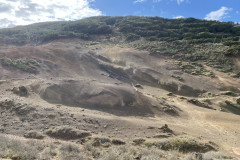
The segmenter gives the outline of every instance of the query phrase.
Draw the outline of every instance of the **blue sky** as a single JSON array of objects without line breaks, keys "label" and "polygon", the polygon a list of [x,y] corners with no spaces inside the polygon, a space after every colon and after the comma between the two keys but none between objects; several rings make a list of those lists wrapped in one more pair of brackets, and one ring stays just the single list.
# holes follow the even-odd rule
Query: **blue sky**
[{"label": "blue sky", "polygon": [[113,0],[97,0],[91,4],[93,7],[99,9],[104,15],[111,16],[124,16],[128,15],[147,16],[159,16],[168,18],[181,17],[192,17],[202,19],[206,18],[207,19],[212,19],[222,21],[229,21],[240,22],[240,0],[119,0],[121,1]]},{"label": "blue sky", "polygon": [[158,16],[168,18],[181,18],[193,17],[195,18],[212,20],[240,22],[240,0],[0,0],[0,28],[4,28],[30,24],[38,22],[70,20],[77,20],[88,17],[105,15],[108,16],[125,16],[129,15],[144,16]]}]

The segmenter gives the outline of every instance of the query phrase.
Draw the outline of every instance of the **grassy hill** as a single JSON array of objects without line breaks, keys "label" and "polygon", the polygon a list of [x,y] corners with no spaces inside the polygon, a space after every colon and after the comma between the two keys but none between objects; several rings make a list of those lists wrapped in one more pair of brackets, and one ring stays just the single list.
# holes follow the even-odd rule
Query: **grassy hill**
[{"label": "grassy hill", "polygon": [[120,32],[126,36],[126,40],[134,40],[138,39],[142,37],[150,41],[165,41],[170,42],[182,40],[186,40],[192,43],[204,43],[208,42],[213,43],[217,43],[233,41],[230,45],[239,40],[240,32],[240,27],[238,27],[231,22],[223,22],[202,20],[193,18],[179,19],[167,19],[159,17],[144,17],[129,16],[125,17],[97,17],[89,18],[77,21],[59,22],[51,22],[39,23],[31,25],[12,28],[13,29],[2,29],[0,33],[1,39],[6,38],[5,43],[11,43],[22,44],[27,43],[30,41],[35,41],[43,43],[47,41],[63,37],[69,37],[88,38],[94,35],[104,35],[111,34],[115,28],[118,28]]},{"label": "grassy hill", "polygon": [[[181,67],[188,73],[204,75],[201,70],[201,66],[203,63],[209,66],[216,68],[220,71],[229,73],[234,77],[239,78],[240,76],[239,68],[234,63],[234,59],[238,58],[240,54],[240,43],[239,39],[240,33],[240,27],[231,22],[223,22],[202,20],[193,18],[179,19],[167,19],[159,17],[139,17],[135,16],[119,17],[111,17],[103,16],[101,17],[93,17],[77,21],[57,22],[51,22],[39,23],[26,26],[21,26],[9,29],[4,29],[0,30],[0,44],[6,44],[23,45],[28,44],[37,45],[61,38],[78,38],[91,41],[97,36],[104,36],[104,40],[111,42],[110,39],[116,35],[120,35],[124,38],[116,42],[119,43],[125,43],[138,49],[150,51],[151,54],[171,56],[173,58],[177,60],[183,60],[191,62],[189,65],[196,69],[188,71],[184,65]],[[196,66],[196,62],[199,64]],[[179,65],[183,65],[180,62]]]}]

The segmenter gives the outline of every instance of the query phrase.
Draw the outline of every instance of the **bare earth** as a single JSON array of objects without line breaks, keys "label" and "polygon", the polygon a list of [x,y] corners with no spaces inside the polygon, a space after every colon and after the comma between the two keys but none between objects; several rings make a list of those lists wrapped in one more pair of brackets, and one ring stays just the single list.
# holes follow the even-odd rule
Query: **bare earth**
[{"label": "bare earth", "polygon": [[[218,149],[240,157],[240,116],[235,114],[221,111],[221,105],[226,99],[235,103],[237,97],[233,97],[219,94],[222,92],[230,90],[235,92],[239,92],[240,84],[240,79],[235,79],[224,73],[219,72],[211,68],[206,66],[206,69],[213,71],[216,77],[212,78],[203,76],[195,76],[185,73],[175,64],[173,60],[163,57],[152,56],[147,52],[121,46],[116,46],[108,44],[100,45],[90,45],[83,41],[74,39],[56,41],[40,46],[32,46],[14,47],[0,50],[0,57],[7,57],[12,59],[25,58],[35,59],[40,65],[39,70],[39,74],[31,74],[12,67],[8,67],[0,65],[0,102],[11,100],[22,105],[19,110],[13,112],[6,109],[1,111],[0,131],[2,135],[11,136],[21,139],[26,132],[30,130],[35,130],[43,133],[49,128],[53,126],[71,126],[83,130],[90,131],[94,136],[116,137],[127,141],[136,137],[149,138],[149,139],[158,134],[160,127],[166,124],[178,135],[188,135],[204,141],[210,141],[218,146]],[[12,92],[12,88],[21,86],[25,86],[30,94],[26,97],[22,97]],[[193,98],[208,105],[211,109],[206,108],[190,103],[188,100]],[[208,92],[217,95],[203,98],[196,96]],[[181,77],[183,81],[178,80],[171,75],[177,75]],[[48,141],[53,139],[48,137],[44,139]],[[238,65],[240,60],[235,60]],[[172,96],[167,95],[171,92]],[[141,87],[137,86],[139,83]]]}]

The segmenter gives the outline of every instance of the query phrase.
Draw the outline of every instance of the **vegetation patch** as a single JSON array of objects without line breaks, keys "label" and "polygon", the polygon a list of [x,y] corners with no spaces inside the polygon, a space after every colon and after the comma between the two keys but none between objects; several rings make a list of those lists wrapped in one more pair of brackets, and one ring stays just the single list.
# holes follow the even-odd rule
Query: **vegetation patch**
[{"label": "vegetation patch", "polygon": [[20,160],[28,160],[37,159],[37,155],[39,152],[39,151],[43,150],[43,146],[41,144],[37,143],[34,141],[28,141],[24,143],[18,140],[12,139],[6,137],[0,136],[0,158],[8,158]]},{"label": "vegetation patch", "polygon": [[232,76],[236,78],[238,77],[239,71],[232,59],[231,56],[228,56],[229,51],[229,47],[222,44],[210,43],[191,43],[188,41],[182,41],[184,40],[178,41],[169,42],[163,41],[149,41],[141,39],[127,44],[130,46],[136,48],[140,50],[145,50],[149,51],[151,55],[155,56],[160,55],[167,56],[178,61],[173,61],[173,64],[178,65],[180,69],[187,73],[194,75],[201,75],[209,77],[215,77],[214,73],[206,69],[205,69],[204,65],[215,68],[216,70],[227,73],[231,73]]},{"label": "vegetation patch", "polygon": [[227,91],[220,94],[233,97],[239,96],[237,95],[240,95],[232,91]]},{"label": "vegetation patch", "polygon": [[16,104],[13,100],[4,100],[6,101],[1,101],[0,104],[0,108],[3,110],[8,110],[13,108],[17,105]]},{"label": "vegetation patch", "polygon": [[161,132],[165,133],[174,134],[173,130],[169,128],[167,124],[163,125],[162,127],[158,128]]},{"label": "vegetation patch", "polygon": [[225,111],[235,114],[240,115],[240,105],[236,103],[234,103],[228,100],[226,100],[225,103],[221,103],[220,105],[221,105],[223,111]]},{"label": "vegetation patch", "polygon": [[13,60],[9,58],[4,58],[0,60],[2,61],[1,62],[3,66],[13,67],[20,70],[31,73],[35,74],[39,73],[38,68],[40,67],[39,63],[35,60],[31,59],[25,59],[27,60],[19,59]]},{"label": "vegetation patch", "polygon": [[62,160],[67,160],[67,159],[69,160],[82,159],[85,157],[82,155],[80,155],[81,151],[79,147],[80,146],[78,146],[74,144],[66,143],[67,144],[62,144],[59,149],[60,155],[58,156],[60,156]]},{"label": "vegetation patch", "polygon": [[138,139],[134,139],[133,142],[134,145],[142,145],[146,140],[142,138],[136,138]]},{"label": "vegetation patch", "polygon": [[[239,71],[233,62],[233,58],[240,56],[240,45],[239,41],[240,31],[240,27],[232,22],[225,22],[211,21],[192,18],[174,19],[167,19],[159,17],[140,17],[136,16],[118,17],[99,16],[76,21],[60,22],[48,22],[35,24],[0,30],[0,42],[8,44],[22,45],[27,44],[32,44],[37,45],[61,38],[77,38],[92,41],[98,36],[103,36],[102,40],[111,42],[111,37],[117,35],[121,37],[125,37],[121,43],[126,43],[130,46],[139,49],[148,51],[153,55],[165,55],[178,60],[196,63],[190,65],[194,68],[189,70],[189,65],[182,65],[183,69],[188,73],[196,75],[215,76],[211,72],[203,70],[201,64],[203,63],[220,71],[230,73],[234,77],[239,78],[240,76]],[[27,29],[28,34],[25,33]]]},{"label": "vegetation patch", "polygon": [[127,144],[125,142],[119,139],[112,139],[111,143],[112,141],[112,144],[117,145],[122,145]]},{"label": "vegetation patch", "polygon": [[26,138],[37,139],[43,139],[44,137],[45,136],[41,133],[36,131],[28,131],[28,132],[24,134],[25,139]]},{"label": "vegetation patch", "polygon": [[159,141],[146,141],[145,144],[146,146],[150,147],[154,146],[160,149],[165,150],[176,150],[183,153],[196,152],[204,153],[210,151],[215,150],[213,146],[211,144],[207,143],[203,143],[195,140],[195,139],[187,137],[175,137],[177,138],[163,139]]},{"label": "vegetation patch", "polygon": [[111,145],[112,144],[110,139],[109,138],[101,137],[95,137],[93,140],[92,145],[96,147],[102,146],[105,147],[110,147]]},{"label": "vegetation patch", "polygon": [[15,87],[12,89],[13,93],[23,97],[27,97],[29,94],[29,93],[28,89],[24,86],[19,86],[21,87]]},{"label": "vegetation patch", "polygon": [[90,41],[86,44],[89,45],[96,45],[100,43],[95,41],[94,41]]},{"label": "vegetation patch", "polygon": [[[129,159],[127,160],[139,159],[143,160],[152,159],[156,160],[159,159],[199,159],[200,156],[203,159],[237,159],[220,152],[211,151],[204,153],[195,152],[196,150],[199,151],[199,147],[195,147],[194,152],[189,153],[180,151],[180,152],[175,150],[179,148],[184,148],[183,151],[189,151],[188,146],[199,146],[199,142],[189,142],[189,140],[170,140],[164,144],[167,146],[171,146],[170,150],[166,150],[160,149],[164,142],[154,141],[155,142],[145,141],[142,146],[137,146],[128,144],[122,145],[114,145],[107,148],[103,146],[99,146],[95,147],[91,144],[87,143],[82,146],[78,144],[70,142],[64,142],[60,141],[56,143],[49,142],[36,140],[23,140],[13,139],[8,137],[0,136],[0,158],[7,159],[27,160],[40,159],[38,160],[55,159],[64,160],[69,159],[73,160],[86,159],[106,160],[119,159]],[[153,145],[150,147],[145,147],[147,143]],[[175,149],[173,152],[172,149]],[[171,145],[167,144],[170,143]]]},{"label": "vegetation patch", "polygon": [[175,95],[171,92],[167,93],[167,96],[173,96]]},{"label": "vegetation patch", "polygon": [[185,80],[181,77],[177,75],[172,75],[170,76],[178,80],[178,81],[182,81],[181,82]]},{"label": "vegetation patch", "polygon": [[203,102],[198,101],[200,100],[194,99],[189,99],[188,102],[193,104],[197,106],[209,109],[214,109],[211,107],[207,104]]},{"label": "vegetation patch", "polygon": [[52,137],[62,139],[68,140],[81,139],[91,136],[92,135],[88,132],[83,131],[75,129],[68,127],[51,127],[53,128],[49,128],[46,132],[46,134]]}]

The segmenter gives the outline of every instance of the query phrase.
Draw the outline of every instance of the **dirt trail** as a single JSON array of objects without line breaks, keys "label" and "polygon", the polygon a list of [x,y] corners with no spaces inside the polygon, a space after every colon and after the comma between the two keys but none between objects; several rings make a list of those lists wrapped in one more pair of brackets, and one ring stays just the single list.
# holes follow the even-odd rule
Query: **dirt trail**
[{"label": "dirt trail", "polygon": [[224,73],[220,72],[213,68],[205,65],[203,66],[207,68],[206,69],[210,70],[211,71],[215,74],[216,77],[215,82],[224,89],[234,90],[235,87],[235,91],[236,90],[240,88],[240,80],[232,77]]}]

